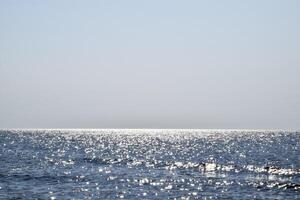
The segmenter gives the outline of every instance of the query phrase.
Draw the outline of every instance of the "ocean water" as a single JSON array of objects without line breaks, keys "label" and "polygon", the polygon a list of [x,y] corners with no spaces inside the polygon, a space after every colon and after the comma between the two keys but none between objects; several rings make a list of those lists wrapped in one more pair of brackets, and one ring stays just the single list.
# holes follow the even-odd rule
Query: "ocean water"
[{"label": "ocean water", "polygon": [[287,131],[215,130],[22,130],[0,130],[0,199],[300,199],[300,133]]}]

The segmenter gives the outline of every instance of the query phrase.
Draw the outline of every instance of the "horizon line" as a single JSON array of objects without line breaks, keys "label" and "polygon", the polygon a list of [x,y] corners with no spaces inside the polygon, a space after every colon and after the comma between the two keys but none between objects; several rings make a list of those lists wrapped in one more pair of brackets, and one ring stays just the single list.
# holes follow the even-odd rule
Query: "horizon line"
[{"label": "horizon line", "polygon": [[3,130],[199,130],[206,131],[204,130],[211,131],[215,130],[218,131],[241,131],[239,130],[248,131],[290,131],[299,132],[300,130],[289,128],[269,128],[271,129],[256,128],[250,129],[252,128],[0,128],[1,132]]}]

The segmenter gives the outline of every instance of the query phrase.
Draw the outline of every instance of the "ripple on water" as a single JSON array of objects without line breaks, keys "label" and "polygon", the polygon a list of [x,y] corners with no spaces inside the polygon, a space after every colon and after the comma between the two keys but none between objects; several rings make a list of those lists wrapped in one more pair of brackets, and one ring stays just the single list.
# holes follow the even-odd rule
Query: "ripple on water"
[{"label": "ripple on water", "polygon": [[217,199],[221,198],[246,199],[260,198],[265,199],[298,199],[300,188],[300,169],[299,148],[300,136],[299,132],[277,131],[181,130],[0,130],[0,157],[1,161],[0,174],[0,198],[25,198],[59,199],[66,197],[77,199],[91,198],[110,199],[135,199],[139,198],[154,199],[164,199],[168,198],[189,199],[211,197]]}]

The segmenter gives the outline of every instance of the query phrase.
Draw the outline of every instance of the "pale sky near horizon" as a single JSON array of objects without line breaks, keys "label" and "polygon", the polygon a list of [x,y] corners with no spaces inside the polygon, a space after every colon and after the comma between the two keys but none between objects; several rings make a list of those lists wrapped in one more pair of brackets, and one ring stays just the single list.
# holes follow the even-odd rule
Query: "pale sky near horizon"
[{"label": "pale sky near horizon", "polygon": [[202,1],[177,1],[171,0],[101,1],[27,1],[1,0],[0,5],[0,128],[214,128],[278,129],[276,128],[300,129],[300,1],[292,0]]}]

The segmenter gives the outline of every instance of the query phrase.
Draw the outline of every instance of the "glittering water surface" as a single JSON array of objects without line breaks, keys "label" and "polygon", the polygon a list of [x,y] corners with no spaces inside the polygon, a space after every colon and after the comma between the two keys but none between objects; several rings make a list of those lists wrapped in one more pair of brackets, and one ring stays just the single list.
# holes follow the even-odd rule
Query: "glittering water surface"
[{"label": "glittering water surface", "polygon": [[0,130],[0,199],[123,199],[218,199],[222,198],[233,199],[300,199],[300,133],[283,131],[248,131],[194,130]]}]

